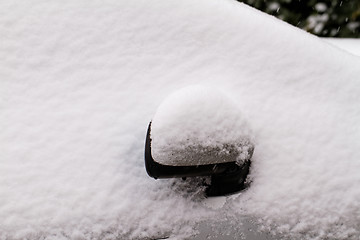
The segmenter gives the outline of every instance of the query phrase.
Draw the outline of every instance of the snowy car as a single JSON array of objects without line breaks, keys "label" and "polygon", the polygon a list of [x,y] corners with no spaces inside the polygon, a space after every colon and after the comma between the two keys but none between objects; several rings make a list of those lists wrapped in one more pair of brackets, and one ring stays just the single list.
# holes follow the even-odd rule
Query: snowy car
[{"label": "snowy car", "polygon": [[[47,1],[37,0],[19,3],[9,1],[1,3],[0,26],[0,100],[0,239],[200,239],[206,237],[229,239],[253,238],[328,239],[359,239],[360,235],[360,140],[360,58],[326,40],[316,37],[245,5],[232,0],[167,0]],[[144,146],[150,121],[153,160],[172,165],[178,163],[215,164],[219,161],[244,163],[252,157],[247,180],[249,187],[230,195],[210,198],[204,194],[206,186],[197,178],[152,179],[147,175],[144,160]],[[210,94],[203,95],[188,88],[195,85],[212,91],[199,90]],[[182,97],[175,101],[170,100],[178,94]],[[202,151],[207,157],[197,158]]]}]

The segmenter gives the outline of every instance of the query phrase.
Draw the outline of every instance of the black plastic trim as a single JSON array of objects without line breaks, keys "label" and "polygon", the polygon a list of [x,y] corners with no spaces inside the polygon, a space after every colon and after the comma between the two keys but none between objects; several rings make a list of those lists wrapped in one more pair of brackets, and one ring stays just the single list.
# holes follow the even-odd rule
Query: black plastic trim
[{"label": "black plastic trim", "polygon": [[182,178],[200,176],[211,176],[211,183],[206,192],[208,196],[213,196],[224,195],[239,191],[244,188],[244,183],[249,172],[251,162],[250,159],[253,152],[253,148],[250,152],[250,158],[241,166],[237,165],[236,162],[231,162],[214,164],[191,166],[172,166],[160,164],[153,159],[151,151],[151,121],[147,131],[145,146],[145,165],[148,175],[156,179],[163,178]]}]

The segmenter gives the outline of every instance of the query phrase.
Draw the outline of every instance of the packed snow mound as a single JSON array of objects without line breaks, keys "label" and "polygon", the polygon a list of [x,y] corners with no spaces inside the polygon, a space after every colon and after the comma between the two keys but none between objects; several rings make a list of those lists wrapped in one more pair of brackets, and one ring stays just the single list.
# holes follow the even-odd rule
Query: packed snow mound
[{"label": "packed snow mound", "polygon": [[250,154],[254,147],[252,133],[244,115],[237,106],[236,103],[224,94],[214,88],[198,86],[189,86],[174,93],[167,97],[159,107],[153,119],[151,127],[151,137],[152,155],[156,161],[164,165],[183,166],[203,165],[236,161],[239,165],[250,158]]},{"label": "packed snow mound", "polygon": [[[9,1],[0,3],[0,110],[0,239],[152,239],[168,237],[182,239],[194,233],[193,225],[199,221],[231,216],[240,222],[245,214],[260,220],[264,229],[291,235],[290,239],[358,239],[360,235],[360,140],[360,67],[359,58],[338,49],[320,39],[238,2],[225,0],[130,0],[56,1],[36,0],[23,2]],[[232,96],[243,113],[247,115],[256,138],[256,148],[252,160],[251,176],[253,180],[250,188],[237,198],[229,199],[221,210],[210,210],[204,206],[196,188],[184,188],[181,181],[155,181],[147,176],[144,166],[144,141],[147,127],[157,108],[168,95],[181,88],[196,84],[214,87]]]}]

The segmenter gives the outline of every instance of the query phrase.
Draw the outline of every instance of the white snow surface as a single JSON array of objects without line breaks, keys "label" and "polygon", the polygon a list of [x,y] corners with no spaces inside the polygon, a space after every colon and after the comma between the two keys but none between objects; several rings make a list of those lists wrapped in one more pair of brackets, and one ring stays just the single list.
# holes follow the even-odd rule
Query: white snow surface
[{"label": "white snow surface", "polygon": [[[193,223],[223,216],[233,217],[240,223],[244,215],[258,219],[262,229],[286,235],[293,239],[360,239],[360,127],[360,59],[294,27],[237,2],[225,0],[163,0],[47,1],[43,0],[21,1],[14,0],[0,3],[0,205],[0,239],[139,239],[169,237],[173,239],[182,239],[194,234]],[[180,180],[153,180],[146,175],[143,157],[146,128],[161,102],[170,94],[183,87],[195,84],[214,87],[230,95],[247,118],[256,136],[256,143],[251,172],[252,184],[248,190],[236,197],[229,198],[221,209],[210,209],[203,204],[202,189]]]},{"label": "white snow surface", "polygon": [[187,87],[175,92],[165,99],[156,112],[151,125],[151,141],[152,155],[154,160],[164,165],[181,166],[187,166],[211,164],[236,161],[239,165],[250,158],[250,152],[254,147],[252,134],[249,125],[237,105],[227,96],[214,88],[204,87],[197,85]]},{"label": "white snow surface", "polygon": [[357,56],[360,56],[360,39],[338,38],[322,38],[326,41],[334,45],[339,48]]}]

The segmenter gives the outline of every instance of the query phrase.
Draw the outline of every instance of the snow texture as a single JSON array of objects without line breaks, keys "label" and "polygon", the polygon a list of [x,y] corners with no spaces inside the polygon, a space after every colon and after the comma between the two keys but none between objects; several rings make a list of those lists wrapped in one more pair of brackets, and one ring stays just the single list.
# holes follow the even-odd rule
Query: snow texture
[{"label": "snow texture", "polygon": [[197,86],[191,86],[180,90],[170,95],[159,107],[153,119],[151,127],[152,151],[152,155],[155,161],[165,165],[180,166],[187,166],[202,165],[229,162],[236,162],[241,165],[246,160],[250,159],[251,153],[254,147],[250,128],[245,118],[235,103],[224,94],[212,88]]},{"label": "snow texture", "polygon": [[[263,230],[288,235],[292,239],[360,239],[360,126],[360,59],[296,28],[235,1],[221,0],[163,0],[47,1],[43,0],[23,1],[14,0],[0,3],[0,206],[0,239],[140,239],[169,237],[173,239],[183,239],[194,234],[194,223],[222,217],[223,222],[231,217],[240,223],[245,215],[257,219]],[[231,96],[249,121],[256,138],[256,143],[251,172],[252,186],[239,196],[228,199],[221,209],[209,209],[203,204],[202,189],[189,180],[155,180],[148,177],[144,168],[143,152],[147,126],[161,103],[167,96],[181,88],[196,84],[214,87]]]},{"label": "snow texture", "polygon": [[327,38],[323,40],[325,40],[330,43],[341,49],[345,50],[346,51],[357,56],[360,56],[360,39],[347,39],[331,38]]}]

